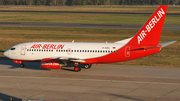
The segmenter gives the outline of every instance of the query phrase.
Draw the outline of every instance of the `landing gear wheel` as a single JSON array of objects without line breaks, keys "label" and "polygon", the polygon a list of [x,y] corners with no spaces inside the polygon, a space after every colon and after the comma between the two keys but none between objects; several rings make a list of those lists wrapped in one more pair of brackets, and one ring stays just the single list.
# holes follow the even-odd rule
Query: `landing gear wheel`
[{"label": "landing gear wheel", "polygon": [[21,66],[19,67],[24,68],[24,64],[23,63],[19,65]]},{"label": "landing gear wheel", "polygon": [[90,64],[86,64],[85,63],[84,68],[87,69],[91,68],[91,64],[89,65]]},{"label": "landing gear wheel", "polygon": [[81,67],[79,66],[75,66],[74,69],[76,72],[81,71]]}]

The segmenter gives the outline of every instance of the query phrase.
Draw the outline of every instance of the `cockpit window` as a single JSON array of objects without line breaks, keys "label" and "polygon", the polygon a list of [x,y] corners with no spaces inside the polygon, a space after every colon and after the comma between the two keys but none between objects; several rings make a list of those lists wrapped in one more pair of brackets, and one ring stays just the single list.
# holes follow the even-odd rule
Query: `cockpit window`
[{"label": "cockpit window", "polygon": [[15,48],[11,48],[10,50],[15,50]]}]

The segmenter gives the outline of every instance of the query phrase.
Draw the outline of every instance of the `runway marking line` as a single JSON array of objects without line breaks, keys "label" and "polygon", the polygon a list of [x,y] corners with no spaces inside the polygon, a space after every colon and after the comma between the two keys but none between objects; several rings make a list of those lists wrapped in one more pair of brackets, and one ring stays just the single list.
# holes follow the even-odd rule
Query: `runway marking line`
[{"label": "runway marking line", "polygon": [[2,77],[7,78],[18,78],[33,79],[55,79],[59,80],[57,79],[61,80],[59,79],[64,80],[72,80],[87,81],[93,81],[108,82],[113,82],[128,83],[141,83],[146,84],[144,83],[155,84],[172,85],[180,85],[180,83],[168,83],[154,82],[148,82],[134,81],[126,81],[112,80],[105,80],[91,79],[84,79],[70,78],[57,78],[43,77],[29,77],[15,76],[0,76],[0,78],[4,78]]}]

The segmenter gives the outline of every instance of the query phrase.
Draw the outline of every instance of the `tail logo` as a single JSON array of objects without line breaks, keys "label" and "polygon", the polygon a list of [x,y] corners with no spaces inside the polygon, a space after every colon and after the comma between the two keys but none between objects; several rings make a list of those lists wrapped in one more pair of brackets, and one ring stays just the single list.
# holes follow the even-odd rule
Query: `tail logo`
[{"label": "tail logo", "polygon": [[146,33],[149,33],[160,20],[163,16],[164,14],[165,16],[165,13],[163,9],[161,7],[159,11],[158,10],[156,15],[154,15],[154,16],[149,22],[149,24],[148,22],[146,26],[144,31],[143,29],[140,34],[137,36],[138,44],[142,43],[140,42],[144,40],[142,39],[146,39],[145,38],[148,34]]}]

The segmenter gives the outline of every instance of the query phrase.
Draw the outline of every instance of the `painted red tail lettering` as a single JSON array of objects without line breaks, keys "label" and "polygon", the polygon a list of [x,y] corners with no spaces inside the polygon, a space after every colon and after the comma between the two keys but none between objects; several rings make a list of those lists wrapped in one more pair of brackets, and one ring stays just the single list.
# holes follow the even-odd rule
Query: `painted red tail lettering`
[{"label": "painted red tail lettering", "polygon": [[163,6],[159,6],[157,9],[147,21],[137,33],[128,43],[129,44],[145,45],[158,45],[161,34],[162,29],[165,18],[166,13],[167,9],[167,6],[161,5]]},{"label": "painted red tail lettering", "polygon": [[[158,11],[157,12],[155,16],[154,14],[154,16],[148,23],[145,28],[146,28],[146,31],[142,30],[140,34],[137,36],[138,42],[138,44],[142,43],[140,42],[143,41],[143,38],[144,40],[147,35],[145,32],[150,32],[160,20],[161,19],[164,14],[165,16],[165,13],[162,8]],[[160,18],[157,18],[157,14],[158,16]]]}]

